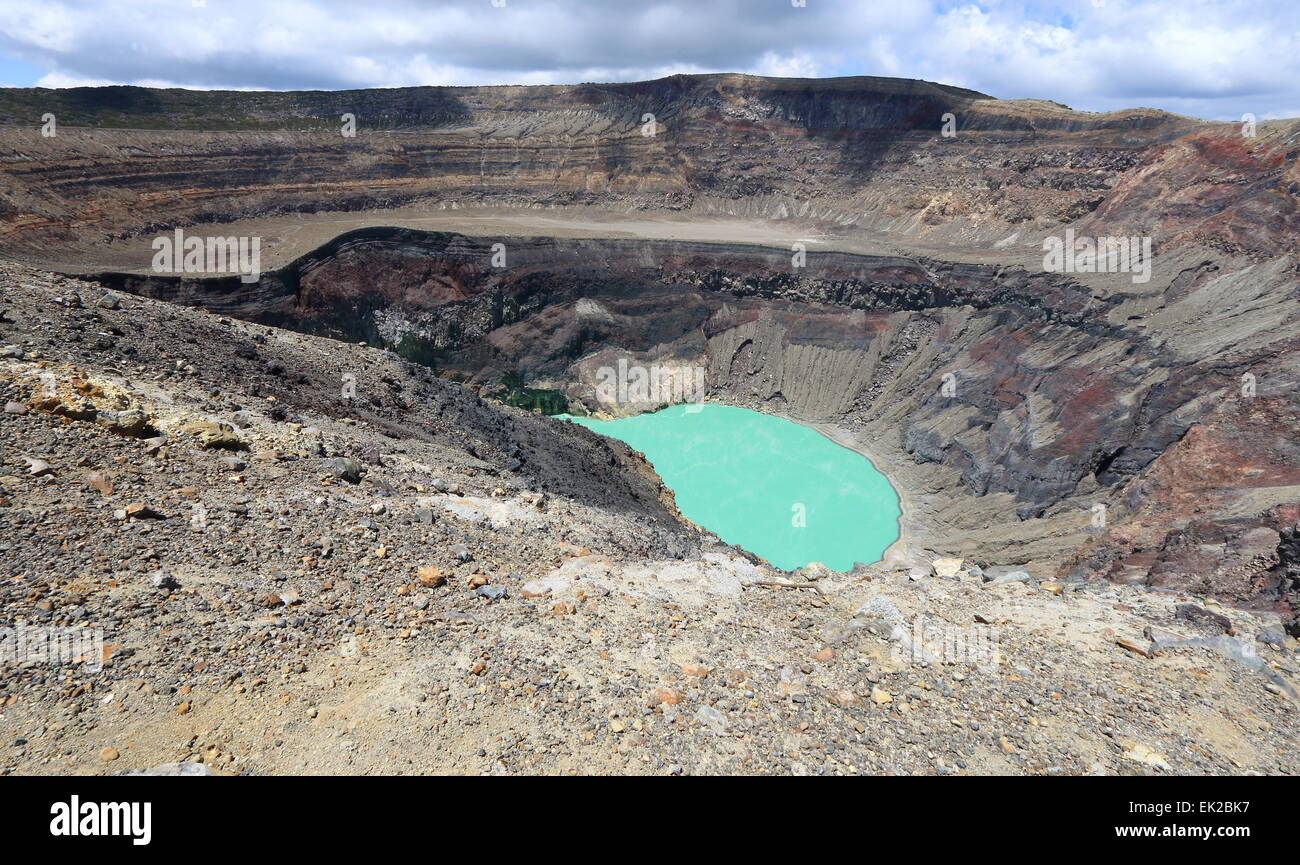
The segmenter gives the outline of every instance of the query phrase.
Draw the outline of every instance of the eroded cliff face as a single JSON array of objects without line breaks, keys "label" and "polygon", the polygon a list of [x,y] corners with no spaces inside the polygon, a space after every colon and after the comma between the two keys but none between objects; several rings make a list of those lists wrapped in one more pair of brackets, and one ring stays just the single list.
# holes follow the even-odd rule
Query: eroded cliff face
[{"label": "eroded cliff face", "polygon": [[[1090,231],[1149,234],[1168,247],[1192,242],[1265,256],[1285,251],[1296,235],[1298,121],[1261,124],[1256,138],[1243,138],[1238,124],[1213,124],[1144,109],[1095,115],[1040,101],[1000,101],[969,90],[915,81],[875,78],[808,80],[701,74],[630,84],[541,87],[419,88],[329,93],[204,93],[123,88],[0,91],[0,248],[40,261],[51,245],[103,253],[107,244],[177,225],[252,220],[278,214],[478,206],[563,209],[579,205],[614,210],[801,220],[957,245],[1035,245],[1043,233],[1075,221]],[[60,122],[57,137],[41,137],[39,117],[52,112]],[[342,115],[355,115],[356,135],[344,137]]]},{"label": "eroded cliff face", "polygon": [[1141,295],[1097,292],[1065,275],[902,257],[810,252],[798,267],[788,251],[744,246],[615,240],[512,239],[501,253],[484,239],[400,230],[354,232],[254,284],[117,275],[100,277],[117,288],[345,340],[373,340],[479,385],[493,386],[506,371],[517,371],[535,385],[557,388],[590,410],[629,411],[650,406],[610,407],[596,401],[598,371],[618,363],[703,366],[710,398],[850,431],[895,480],[905,500],[905,540],[915,552],[959,553],[992,564],[1030,563],[1072,580],[1097,576],[1219,594],[1237,603],[1295,609],[1295,557],[1288,552],[1300,498],[1300,315],[1293,264],[1169,260]]}]

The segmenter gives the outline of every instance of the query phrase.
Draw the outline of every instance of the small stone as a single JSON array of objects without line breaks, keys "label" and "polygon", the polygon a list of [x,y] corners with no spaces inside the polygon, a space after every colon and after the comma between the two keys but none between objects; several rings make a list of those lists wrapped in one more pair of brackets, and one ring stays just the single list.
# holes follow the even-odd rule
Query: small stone
[{"label": "small stone", "polygon": [[935,576],[950,578],[958,576],[963,564],[963,560],[959,558],[942,558],[932,561],[931,565]]},{"label": "small stone", "polygon": [[815,582],[828,576],[832,573],[824,563],[813,561],[799,570],[799,574],[808,582]]},{"label": "small stone", "polygon": [[661,687],[653,690],[650,695],[649,701],[649,705],[653,707],[661,704],[672,705],[677,705],[683,700],[684,696],[682,692],[673,688]]},{"label": "small stone", "polygon": [[501,586],[483,585],[476,590],[476,594],[491,601],[497,601],[508,597],[508,592],[506,588]]},{"label": "small stone", "polygon": [[424,588],[435,588],[443,585],[447,582],[445,574],[441,569],[434,566],[422,566],[417,569],[417,577]]},{"label": "small stone", "polygon": [[728,728],[728,723],[726,717],[713,706],[703,705],[697,708],[695,715],[698,720],[706,725],[715,733],[720,735],[725,733]]},{"label": "small stone", "polygon": [[117,750],[111,747],[105,747],[99,751],[99,759],[103,762],[111,762],[119,759],[120,754]]},{"label": "small stone", "polygon": [[335,477],[351,484],[359,484],[366,469],[358,459],[339,457],[323,461],[323,467]]},{"label": "small stone", "polygon": [[688,677],[706,678],[710,672],[709,668],[701,664],[696,663],[692,663],[681,666],[681,672]]},{"label": "small stone", "polygon": [[879,705],[883,705],[891,703],[893,699],[891,694],[887,691],[879,688],[873,687],[871,694],[872,700]]},{"label": "small stone", "polygon": [[1143,743],[1138,742],[1133,744],[1125,750],[1123,756],[1129,759],[1152,767],[1170,771],[1171,769],[1164,754],[1160,753]]},{"label": "small stone", "polygon": [[1132,653],[1148,659],[1152,657],[1150,651],[1128,640],[1120,638],[1116,640],[1116,644],[1121,647]]},{"label": "small stone", "polygon": [[1219,630],[1228,635],[1233,635],[1234,630],[1230,619],[1223,615],[1192,604],[1178,604],[1175,609],[1175,614],[1177,618],[1200,624],[1208,625]]},{"label": "small stone", "polygon": [[46,461],[42,459],[30,458],[24,458],[28,466],[27,470],[28,474],[34,477],[39,477],[53,473],[53,467]]},{"label": "small stone", "polygon": [[148,414],[140,410],[132,409],[119,412],[109,411],[103,411],[97,412],[96,419],[97,423],[115,433],[138,438],[145,438],[154,431],[151,425],[153,421]]},{"label": "small stone", "polygon": [[151,578],[151,585],[155,588],[167,590],[180,588],[180,583],[176,580],[172,574],[164,570],[155,571]]},{"label": "small stone", "polygon": [[1029,573],[1023,570],[1015,570],[993,576],[985,585],[986,587],[993,586],[998,586],[1016,582],[1033,583],[1033,578]]},{"label": "small stone", "polygon": [[196,422],[181,426],[180,431],[193,435],[198,441],[201,447],[208,449],[220,449],[238,451],[244,451],[249,449],[249,445],[240,438],[232,425],[222,422]]}]

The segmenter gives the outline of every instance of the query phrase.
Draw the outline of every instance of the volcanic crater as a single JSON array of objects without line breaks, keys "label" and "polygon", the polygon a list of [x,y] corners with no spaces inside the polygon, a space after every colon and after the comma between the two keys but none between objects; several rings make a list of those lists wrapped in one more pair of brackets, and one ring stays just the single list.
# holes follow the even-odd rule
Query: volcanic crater
[{"label": "volcanic crater", "polygon": [[[697,559],[709,540],[684,527],[646,466],[623,448],[496,403],[506,376],[560,397],[570,410],[619,414],[656,407],[596,404],[597,370],[618,362],[704,367],[708,400],[796,419],[869,456],[896,486],[902,502],[901,537],[881,561],[854,568],[853,578],[876,579],[954,556],[981,570],[1021,568],[1045,584],[1128,587],[1177,593],[1271,616],[1299,634],[1300,582],[1300,120],[1260,122],[1256,131],[1144,109],[1095,115],[1036,100],[1009,101],[929,82],[866,78],[819,81],[707,74],[620,85],[400,89],[327,93],[203,93],[122,87],[0,93],[0,252],[24,273],[139,297],[149,311],[180,305],[269,334],[294,331],[351,352],[362,342],[441,395],[440,425],[468,424],[471,453],[525,488],[601,508],[594,482],[561,480],[591,459],[621,515],[652,514],[653,532],[621,543],[627,555]],[[351,369],[331,362],[330,373],[296,383],[278,372],[261,387],[280,401],[410,434],[419,401],[396,380],[378,385],[356,361],[364,399],[330,408],[330,379]],[[178,227],[195,236],[258,237],[265,268],[255,276],[154,273],[151,240]],[[1148,282],[1123,273],[1045,272],[1043,238],[1149,237],[1154,250]],[[203,374],[215,382],[247,377],[246,358],[212,352]],[[22,121],[40,107],[61,121],[53,139]],[[356,136],[340,134],[338,117],[356,114]],[[955,135],[943,133],[943,115],[956,117]]]}]

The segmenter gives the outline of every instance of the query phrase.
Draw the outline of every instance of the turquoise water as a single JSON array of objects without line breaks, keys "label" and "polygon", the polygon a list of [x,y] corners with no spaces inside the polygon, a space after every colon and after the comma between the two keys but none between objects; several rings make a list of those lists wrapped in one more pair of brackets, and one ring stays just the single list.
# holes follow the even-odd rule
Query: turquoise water
[{"label": "turquoise water", "polygon": [[673,406],[653,413],[607,421],[560,416],[622,441],[644,454],[676,496],[677,508],[692,522],[788,571],[817,560],[836,570],[850,570],[855,562],[873,563],[898,536],[899,501],[887,479],[864,457],[838,445],[811,429],[786,420],[735,407],[705,404]]}]

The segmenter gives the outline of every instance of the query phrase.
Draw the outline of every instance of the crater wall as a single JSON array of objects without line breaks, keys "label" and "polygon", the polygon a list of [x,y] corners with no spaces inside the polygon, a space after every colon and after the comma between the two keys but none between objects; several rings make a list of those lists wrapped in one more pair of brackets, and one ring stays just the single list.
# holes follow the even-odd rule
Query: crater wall
[{"label": "crater wall", "polygon": [[595,410],[596,371],[623,358],[632,363],[704,366],[710,399],[779,414],[847,434],[896,481],[904,498],[907,555],[960,554],[990,564],[1027,564],[1069,579],[1107,578],[1158,586],[1199,586],[1237,602],[1293,609],[1296,600],[1292,537],[1300,492],[1299,318],[1293,270],[1279,263],[1220,266],[1200,261],[1158,274],[1159,312],[1131,315],[1132,296],[1100,294],[1065,275],[907,257],[809,253],[799,268],[788,251],[745,246],[617,240],[514,239],[507,246],[506,267],[495,267],[491,242],[452,234],[375,229],[351,233],[250,285],[231,280],[194,280],[107,273],[98,278],[117,288],[298,330],[382,344],[487,391],[508,371]]}]

